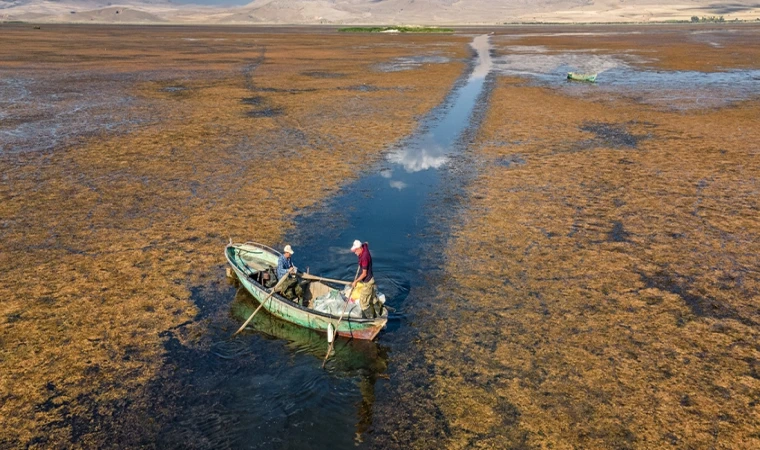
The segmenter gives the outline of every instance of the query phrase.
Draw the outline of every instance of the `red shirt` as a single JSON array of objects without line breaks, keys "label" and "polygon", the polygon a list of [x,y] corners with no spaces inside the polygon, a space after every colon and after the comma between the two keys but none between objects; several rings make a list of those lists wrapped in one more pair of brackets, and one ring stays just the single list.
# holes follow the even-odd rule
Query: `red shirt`
[{"label": "red shirt", "polygon": [[364,243],[362,246],[362,251],[358,258],[359,260],[359,265],[362,270],[366,270],[367,272],[366,276],[359,281],[365,283],[370,281],[373,279],[372,262],[372,258],[368,248],[368,244]]}]

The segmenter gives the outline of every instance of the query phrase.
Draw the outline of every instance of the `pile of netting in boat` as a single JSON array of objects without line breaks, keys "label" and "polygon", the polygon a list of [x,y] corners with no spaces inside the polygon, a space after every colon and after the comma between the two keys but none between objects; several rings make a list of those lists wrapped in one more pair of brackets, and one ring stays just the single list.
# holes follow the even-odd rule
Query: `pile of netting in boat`
[{"label": "pile of netting in boat", "polygon": [[[314,299],[312,308],[317,311],[330,314],[339,317],[344,310],[343,318],[362,318],[362,313],[358,299],[361,294],[358,287],[351,293],[351,287],[347,286],[342,292],[337,290],[331,290],[326,294],[319,296]],[[378,299],[381,303],[385,303],[385,298],[384,294],[377,293]],[[346,306],[346,298],[351,294],[351,299]]]}]

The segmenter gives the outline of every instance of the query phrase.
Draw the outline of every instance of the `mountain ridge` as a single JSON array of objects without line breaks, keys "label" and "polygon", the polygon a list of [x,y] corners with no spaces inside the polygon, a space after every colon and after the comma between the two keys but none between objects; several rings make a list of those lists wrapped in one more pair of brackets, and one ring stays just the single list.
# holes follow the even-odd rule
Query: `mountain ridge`
[{"label": "mountain ridge", "polygon": [[694,16],[726,16],[725,19],[760,20],[760,4],[755,1],[716,2],[709,0],[683,0],[663,5],[661,1],[651,0],[541,0],[532,2],[525,0],[328,0],[255,0],[243,6],[214,6],[178,3],[164,0],[0,0],[0,21],[28,21],[58,23],[149,23],[206,24],[331,24],[335,25],[384,24],[460,25],[551,22],[566,23],[617,22],[644,22],[678,20],[688,20]]}]

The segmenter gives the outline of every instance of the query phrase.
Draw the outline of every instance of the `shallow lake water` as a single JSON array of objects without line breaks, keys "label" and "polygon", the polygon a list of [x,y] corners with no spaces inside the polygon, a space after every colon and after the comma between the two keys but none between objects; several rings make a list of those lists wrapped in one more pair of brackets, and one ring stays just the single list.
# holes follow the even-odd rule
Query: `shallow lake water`
[{"label": "shallow lake water", "polygon": [[[677,109],[719,107],[754,97],[760,92],[760,70],[736,69],[709,72],[680,70],[652,70],[641,65],[647,61],[637,56],[599,53],[592,49],[556,53],[543,46],[525,46],[509,45],[505,47],[509,54],[495,58],[494,63],[498,74],[521,77],[543,86],[557,88],[571,95],[586,96],[591,94],[603,96],[622,95],[647,103]],[[564,81],[568,72],[593,73],[598,75],[595,83]]]},{"label": "shallow lake water", "polygon": [[[419,131],[389,151],[385,160],[368,168],[364,176],[343,188],[339,194],[315,211],[297,217],[293,233],[285,240],[294,247],[294,262],[301,269],[332,278],[352,279],[356,266],[356,256],[348,250],[355,238],[369,243],[379,290],[385,294],[392,309],[388,326],[376,342],[340,340],[324,371],[320,366],[328,345],[324,335],[285,323],[264,313],[258,315],[245,332],[234,341],[225,340],[230,331],[212,323],[209,331],[214,341],[208,352],[191,350],[170,339],[168,346],[171,364],[180,367],[180,382],[198,394],[183,398],[179,419],[163,432],[167,444],[201,436],[205,443],[199,446],[242,448],[324,448],[330,446],[341,448],[364,443],[371,426],[376,384],[387,379],[386,367],[393,362],[393,351],[403,351],[403,343],[393,340],[392,332],[408,325],[404,302],[411,289],[423,285],[423,248],[437,235],[425,233],[428,225],[425,212],[433,195],[442,188],[442,176],[438,171],[459,148],[460,138],[468,127],[479,100],[483,100],[486,79],[491,69],[488,36],[478,36],[473,41],[473,60],[467,75],[457,84],[444,103],[424,120]],[[215,316],[205,305],[231,305],[230,315],[239,323],[252,313],[257,305],[245,291],[233,287],[199,291],[195,297],[203,315]]]}]

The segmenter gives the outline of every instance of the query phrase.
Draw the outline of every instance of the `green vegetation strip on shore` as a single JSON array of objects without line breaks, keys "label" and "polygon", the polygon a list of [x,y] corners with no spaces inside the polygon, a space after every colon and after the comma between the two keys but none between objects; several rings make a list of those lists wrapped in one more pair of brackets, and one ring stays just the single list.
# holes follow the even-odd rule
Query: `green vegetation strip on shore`
[{"label": "green vegetation strip on shore", "polygon": [[340,32],[363,33],[395,32],[404,33],[452,33],[455,31],[450,28],[428,27],[405,27],[348,27],[339,29]]}]

